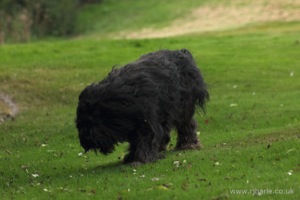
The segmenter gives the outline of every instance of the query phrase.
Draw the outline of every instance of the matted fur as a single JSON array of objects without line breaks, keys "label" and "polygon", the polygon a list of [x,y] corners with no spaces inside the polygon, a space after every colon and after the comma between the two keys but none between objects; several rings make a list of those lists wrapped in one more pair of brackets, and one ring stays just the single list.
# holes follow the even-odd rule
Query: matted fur
[{"label": "matted fur", "polygon": [[188,149],[199,148],[200,144],[196,134],[196,129],[197,125],[193,117],[197,105],[204,111],[205,104],[209,98],[209,94],[207,90],[201,74],[190,52],[185,49],[172,51],[170,50],[162,50],[144,55],[134,62],[128,64],[118,69],[114,67],[106,78],[98,83],[94,83],[88,86],[81,92],[77,109],[76,125],[79,133],[80,145],[87,151],[92,150],[99,151],[104,154],[111,153],[117,143],[130,142],[129,152],[124,159],[125,163],[137,162],[142,163],[153,162],[161,157],[159,152],[164,151],[170,139],[170,132],[172,128],[176,128],[178,133],[176,149]]}]

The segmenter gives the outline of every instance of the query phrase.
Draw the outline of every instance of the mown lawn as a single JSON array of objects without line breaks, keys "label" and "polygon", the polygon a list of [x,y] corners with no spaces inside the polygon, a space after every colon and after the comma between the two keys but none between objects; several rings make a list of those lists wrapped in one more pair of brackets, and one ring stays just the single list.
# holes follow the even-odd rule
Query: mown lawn
[{"label": "mown lawn", "polygon": [[[139,40],[103,40],[81,39],[44,41],[27,44],[13,44],[0,46],[0,91],[11,96],[19,106],[21,111],[17,117],[0,125],[0,199],[251,199],[255,197],[262,199],[300,199],[299,179],[300,161],[299,145],[300,129],[299,101],[300,97],[300,49],[299,24],[276,25],[272,32],[265,29],[258,32],[248,29],[212,34],[197,35],[165,39]],[[108,156],[96,155],[92,152],[85,154],[79,144],[74,123],[78,95],[85,86],[106,76],[114,65],[123,65],[138,58],[142,54],[160,49],[179,49],[187,47],[193,54],[209,87],[211,99],[207,106],[206,114],[197,113],[200,136],[204,149],[197,151],[173,151],[176,135],[172,134],[172,141],[166,159],[134,168],[120,163],[125,153],[127,144],[120,145],[114,153]],[[242,189],[251,194],[235,194],[237,189]],[[277,194],[286,192],[290,194]]]}]

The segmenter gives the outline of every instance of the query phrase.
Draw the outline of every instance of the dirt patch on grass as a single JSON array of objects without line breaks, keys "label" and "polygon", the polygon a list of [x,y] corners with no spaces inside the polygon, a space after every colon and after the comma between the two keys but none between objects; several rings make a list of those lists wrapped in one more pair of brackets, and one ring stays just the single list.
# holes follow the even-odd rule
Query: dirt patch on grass
[{"label": "dirt patch on grass", "polygon": [[203,6],[192,10],[190,14],[182,19],[176,20],[168,27],[160,29],[155,29],[147,28],[140,31],[127,33],[120,33],[118,37],[121,38],[154,38],[167,37],[195,33],[224,30],[241,27],[246,25],[255,23],[276,22],[300,21],[300,0],[255,0],[251,1],[235,0],[227,1],[227,4],[223,3]]},{"label": "dirt patch on grass", "polygon": [[18,107],[8,95],[1,93],[0,94],[0,124],[4,122],[4,121],[8,119],[12,119],[16,116],[19,111]]}]

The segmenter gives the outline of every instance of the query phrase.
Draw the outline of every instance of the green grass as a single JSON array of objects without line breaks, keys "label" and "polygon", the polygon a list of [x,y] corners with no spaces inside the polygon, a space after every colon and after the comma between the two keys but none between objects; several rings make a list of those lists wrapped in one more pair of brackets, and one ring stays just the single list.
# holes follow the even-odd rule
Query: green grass
[{"label": "green grass", "polygon": [[[2,199],[42,199],[49,198],[60,199],[73,198],[77,199],[132,198],[157,199],[212,199],[216,198],[251,199],[252,195],[232,195],[230,189],[294,189],[295,194],[289,196],[281,195],[261,195],[263,199],[284,198],[297,199],[299,195],[299,100],[300,96],[298,79],[300,68],[298,36],[297,32],[284,32],[276,35],[259,33],[211,35],[172,38],[168,39],[112,41],[77,40],[42,42],[19,45],[7,45],[1,47],[0,78],[0,89],[14,98],[21,108],[21,112],[15,120],[1,124],[0,144],[1,150],[0,186]],[[74,125],[75,113],[78,95],[85,85],[103,78],[115,64],[124,64],[135,59],[141,54],[162,48],[177,49],[184,47],[190,49],[193,53],[208,84],[211,96],[206,115],[196,115],[204,148],[199,151],[188,151],[178,152],[172,151],[175,141],[175,134],[166,159],[136,168],[120,164],[120,159],[126,152],[126,144],[120,145],[114,153],[108,156],[89,154],[78,156],[81,150]],[[174,161],[180,161],[178,168]],[[292,170],[292,175],[287,174]]]},{"label": "green grass", "polygon": [[[300,162],[299,135],[300,131],[299,100],[300,51],[299,22],[254,25],[230,31],[161,39],[127,40],[97,40],[87,37],[68,40],[50,40],[24,44],[5,45],[0,47],[0,91],[10,95],[19,106],[21,111],[17,117],[0,125],[0,199],[251,199],[255,196],[259,199],[300,199],[299,179]],[[82,155],[74,123],[78,95],[85,86],[106,76],[114,65],[122,65],[135,60],[142,54],[161,49],[179,49],[186,48],[192,52],[208,84],[211,98],[207,106],[206,114],[197,113],[196,118],[199,125],[200,137],[204,148],[198,151],[172,151],[177,137],[172,133],[172,140],[165,159],[135,168],[121,164],[120,158],[126,153],[127,144],[120,144],[114,153],[107,156],[90,152]],[[235,189],[242,189],[253,193],[253,189],[277,192],[293,190],[293,194],[232,194]],[[129,0],[128,8],[143,5]],[[116,25],[115,31],[124,27],[126,23],[122,21]],[[166,1],[162,1],[163,9],[173,9]],[[140,21],[136,28],[140,27],[144,19],[135,19]],[[165,22],[158,22],[158,26],[162,26]],[[126,14],[120,12],[121,17]]]}]

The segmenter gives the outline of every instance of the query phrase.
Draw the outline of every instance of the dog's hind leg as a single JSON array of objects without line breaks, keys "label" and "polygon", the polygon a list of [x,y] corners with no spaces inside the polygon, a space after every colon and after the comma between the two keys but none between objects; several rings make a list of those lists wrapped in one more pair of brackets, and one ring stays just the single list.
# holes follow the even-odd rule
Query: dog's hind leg
[{"label": "dog's hind leg", "polygon": [[178,134],[177,141],[176,150],[193,149],[200,149],[201,145],[197,137],[196,130],[197,126],[196,121],[192,118],[191,120],[178,123],[176,126]]}]

